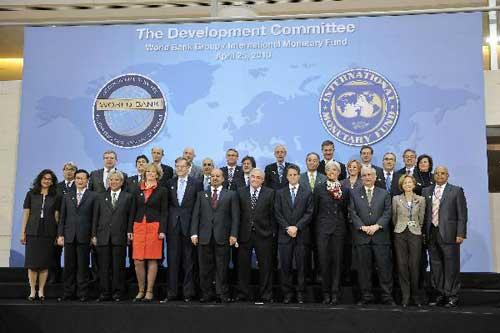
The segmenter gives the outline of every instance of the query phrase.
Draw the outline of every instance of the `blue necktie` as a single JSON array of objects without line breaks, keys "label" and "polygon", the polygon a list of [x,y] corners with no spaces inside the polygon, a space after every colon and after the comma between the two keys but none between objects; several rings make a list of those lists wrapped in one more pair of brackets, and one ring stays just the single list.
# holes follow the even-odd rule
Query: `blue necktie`
[{"label": "blue necktie", "polygon": [[293,206],[296,198],[296,187],[292,187],[291,192],[291,196],[292,204]]},{"label": "blue necktie", "polygon": [[279,164],[278,169],[279,179],[280,184],[282,181],[284,170],[284,166],[281,164]]},{"label": "blue necktie", "polygon": [[180,183],[178,187],[177,192],[178,202],[179,206],[181,205],[185,191],[186,181],[185,179],[179,179],[179,183]]},{"label": "blue necktie", "polygon": [[392,177],[390,173],[388,171],[386,174],[386,188],[387,192],[390,192],[391,188],[392,181]]}]

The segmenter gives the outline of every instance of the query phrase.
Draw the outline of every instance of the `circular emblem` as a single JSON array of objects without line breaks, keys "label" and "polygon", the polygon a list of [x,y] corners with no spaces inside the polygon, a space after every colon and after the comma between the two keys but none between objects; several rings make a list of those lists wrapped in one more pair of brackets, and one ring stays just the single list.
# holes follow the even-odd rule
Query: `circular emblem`
[{"label": "circular emblem", "polygon": [[359,146],[372,144],[381,140],[389,134],[396,123],[399,113],[399,99],[396,91],[391,83],[383,76],[375,71],[359,68],[346,71],[335,76],[327,85],[320,96],[319,107],[320,116],[324,127],[329,133],[339,141],[348,145]]},{"label": "circular emblem", "polygon": [[165,98],[159,86],[149,78],[138,74],[126,74],[115,78],[105,84],[96,96],[93,107],[93,120],[97,131],[103,139],[113,145],[124,148],[133,148],[141,146],[152,140],[160,131],[164,125],[167,114]]}]

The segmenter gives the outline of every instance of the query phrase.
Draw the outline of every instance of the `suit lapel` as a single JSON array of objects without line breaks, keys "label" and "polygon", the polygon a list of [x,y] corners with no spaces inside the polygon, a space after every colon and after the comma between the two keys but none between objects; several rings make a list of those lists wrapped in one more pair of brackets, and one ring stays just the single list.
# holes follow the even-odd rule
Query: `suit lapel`
[{"label": "suit lapel", "polygon": [[441,196],[440,203],[440,207],[441,209],[442,205],[450,191],[450,185],[448,184],[446,184],[445,188]]},{"label": "suit lapel", "polygon": [[[187,196],[189,190],[190,191],[192,187],[192,181],[188,178],[187,177],[186,186],[184,192],[183,201],[182,199],[181,206],[185,203],[184,202]],[[176,192],[176,197],[177,195],[177,190]]]},{"label": "suit lapel", "polygon": [[111,199],[111,195],[110,191],[107,191],[105,196],[105,200],[108,207],[112,212],[113,210],[113,208]]}]

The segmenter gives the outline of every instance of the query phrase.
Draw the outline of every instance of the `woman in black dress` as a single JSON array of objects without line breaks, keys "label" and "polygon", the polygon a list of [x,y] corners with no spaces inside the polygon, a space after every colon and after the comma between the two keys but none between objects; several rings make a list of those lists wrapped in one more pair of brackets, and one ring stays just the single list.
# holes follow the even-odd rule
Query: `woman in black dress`
[{"label": "woman in black dress", "polygon": [[422,189],[426,187],[430,186],[434,184],[433,173],[432,174],[433,166],[433,161],[431,156],[424,154],[417,157],[417,167],[413,175],[416,181],[416,186],[414,192],[418,195],[422,195]]},{"label": "woman in black dress", "polygon": [[23,216],[20,240],[22,244],[26,246],[25,253],[25,266],[28,270],[28,275],[30,287],[30,294],[27,300],[34,301],[36,297],[36,285],[38,279],[38,296],[41,302],[45,300],[44,289],[48,273],[48,268],[54,264],[53,259],[54,246],[57,233],[56,231],[61,203],[61,199],[57,191],[57,179],[53,171],[46,169],[39,173],[33,183],[33,187],[27,192],[23,207]]}]

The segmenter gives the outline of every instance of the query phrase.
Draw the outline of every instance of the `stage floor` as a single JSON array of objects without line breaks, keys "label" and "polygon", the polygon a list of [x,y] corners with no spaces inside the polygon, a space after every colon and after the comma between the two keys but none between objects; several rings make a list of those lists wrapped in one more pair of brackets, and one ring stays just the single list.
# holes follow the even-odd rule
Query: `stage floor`
[{"label": "stage floor", "polygon": [[74,302],[59,303],[55,300],[47,300],[43,304],[19,300],[0,300],[0,333],[48,332],[52,333],[61,332],[79,333],[102,332],[110,333],[141,332],[250,332],[254,333],[267,332],[385,332],[415,332],[424,333],[439,332],[500,332],[500,309],[492,306],[466,306],[450,309],[431,307],[416,308],[412,307],[406,308],[375,305],[363,306],[350,305],[327,306],[318,304],[286,305],[278,303],[261,305],[251,303],[209,304],[174,302],[163,304],[156,302],[145,304],[139,304],[126,301],[118,303]]}]

